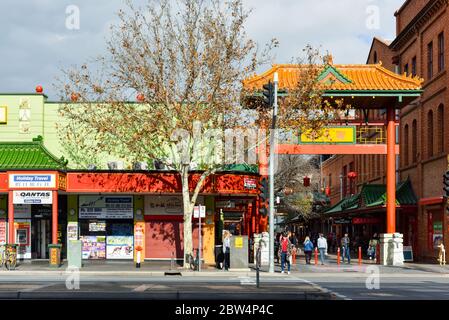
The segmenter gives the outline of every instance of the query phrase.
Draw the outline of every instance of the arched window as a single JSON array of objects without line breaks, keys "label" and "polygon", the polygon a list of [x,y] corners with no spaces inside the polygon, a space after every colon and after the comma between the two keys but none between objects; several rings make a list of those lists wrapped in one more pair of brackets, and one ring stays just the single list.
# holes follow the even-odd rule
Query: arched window
[{"label": "arched window", "polygon": [[409,126],[407,123],[404,128],[403,146],[402,151],[403,149],[404,159],[404,165],[407,166],[409,165]]},{"label": "arched window", "polygon": [[445,138],[444,131],[444,105],[440,104],[438,108],[437,115],[438,126],[437,130],[438,140],[438,153],[440,154],[444,152],[444,136]]},{"label": "arched window", "polygon": [[433,120],[433,112],[431,109],[428,113],[427,122],[427,140],[428,156],[429,158],[433,156],[434,154],[433,142],[434,140]]},{"label": "arched window", "polygon": [[417,122],[415,118],[412,123],[412,159],[413,163],[416,163],[417,161]]}]

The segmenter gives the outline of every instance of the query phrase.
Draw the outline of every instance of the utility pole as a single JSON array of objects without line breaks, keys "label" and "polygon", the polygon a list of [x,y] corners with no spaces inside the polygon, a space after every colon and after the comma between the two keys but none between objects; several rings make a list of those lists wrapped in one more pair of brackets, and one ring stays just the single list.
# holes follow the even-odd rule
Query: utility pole
[{"label": "utility pole", "polygon": [[274,197],[274,165],[275,157],[276,125],[276,120],[278,109],[278,74],[276,71],[274,74],[274,99],[273,108],[272,125],[272,129],[270,135],[270,147],[269,170],[269,230],[269,238],[270,242],[269,255],[269,273],[274,273],[274,209],[275,200]]}]

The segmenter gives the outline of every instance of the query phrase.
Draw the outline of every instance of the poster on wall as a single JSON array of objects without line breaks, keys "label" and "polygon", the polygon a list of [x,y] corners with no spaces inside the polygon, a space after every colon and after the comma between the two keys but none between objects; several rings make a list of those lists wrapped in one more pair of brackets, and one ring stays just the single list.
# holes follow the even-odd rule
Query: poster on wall
[{"label": "poster on wall", "polygon": [[[144,215],[183,215],[183,207],[182,196],[175,195],[173,196],[145,196],[144,201]],[[197,205],[204,205],[204,196],[199,196],[197,200]]]},{"label": "poster on wall", "polygon": [[76,222],[68,222],[67,229],[67,239],[70,240],[78,240],[78,223]]},{"label": "poster on wall", "polygon": [[133,259],[133,236],[107,236],[107,244],[106,248],[107,252],[107,259]]},{"label": "poster on wall", "polygon": [[107,196],[103,195],[95,196],[88,195],[84,196],[79,196],[79,219],[133,219],[133,196]]},{"label": "poster on wall", "polygon": [[14,215],[15,219],[24,219],[31,218],[31,214],[32,206],[29,204],[14,204]]},{"label": "poster on wall", "polygon": [[15,242],[18,246],[17,251],[18,259],[31,259],[31,220],[25,220],[21,221],[17,221],[14,223],[15,235]]},{"label": "poster on wall", "polygon": [[6,238],[6,232],[7,228],[6,221],[5,219],[1,219],[0,222],[0,244],[3,245],[5,244],[7,239]]},{"label": "poster on wall", "polygon": [[106,259],[106,247],[105,236],[83,236],[79,238],[82,242],[82,259]]},{"label": "poster on wall", "polygon": [[434,221],[433,224],[433,246],[435,249],[438,248],[439,244],[443,242],[443,233],[442,222],[440,221]]}]

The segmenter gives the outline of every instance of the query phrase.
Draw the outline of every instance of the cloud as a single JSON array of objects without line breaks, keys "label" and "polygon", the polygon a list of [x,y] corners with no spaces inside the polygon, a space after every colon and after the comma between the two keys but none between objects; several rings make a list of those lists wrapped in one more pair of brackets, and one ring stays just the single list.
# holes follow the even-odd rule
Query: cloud
[{"label": "cloud", "polygon": [[[26,1],[2,0],[0,4],[0,12],[5,13],[0,21],[0,48],[2,55],[0,62],[0,92],[32,92],[37,84],[41,84],[52,100],[56,98],[51,86],[61,68],[81,63],[104,52],[109,27],[116,19],[115,15],[124,2],[120,0],[30,0]],[[246,27],[249,36],[254,39],[262,46],[275,36],[280,42],[280,47],[275,53],[277,63],[290,62],[292,57],[297,57],[306,44],[321,46],[323,53],[327,50],[334,55],[334,63],[365,63],[373,35],[394,39],[395,23],[393,14],[402,4],[403,0],[244,0],[245,7],[254,9]],[[77,5],[80,9],[80,30],[70,30],[65,27],[67,5]],[[379,9],[379,28],[374,30],[367,27],[368,14],[367,9],[370,5]]]}]

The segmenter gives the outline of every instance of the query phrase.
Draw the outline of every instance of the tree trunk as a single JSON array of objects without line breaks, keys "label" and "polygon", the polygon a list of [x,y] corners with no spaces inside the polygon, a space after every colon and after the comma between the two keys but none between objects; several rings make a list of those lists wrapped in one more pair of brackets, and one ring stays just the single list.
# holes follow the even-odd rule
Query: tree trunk
[{"label": "tree trunk", "polygon": [[189,174],[188,170],[188,166],[183,168],[181,173],[182,185],[182,190],[184,221],[183,234],[184,234],[183,238],[184,256],[184,268],[186,269],[190,268],[189,259],[189,255],[193,256],[193,252],[192,247],[193,249],[192,236],[192,214],[193,208],[190,202],[190,197],[188,181]]}]

